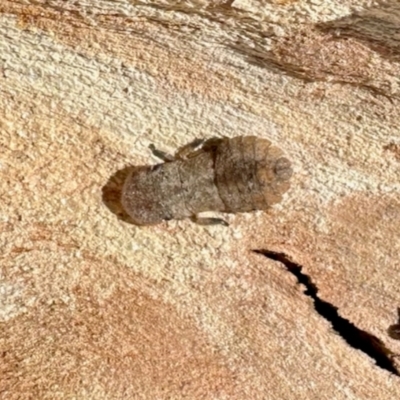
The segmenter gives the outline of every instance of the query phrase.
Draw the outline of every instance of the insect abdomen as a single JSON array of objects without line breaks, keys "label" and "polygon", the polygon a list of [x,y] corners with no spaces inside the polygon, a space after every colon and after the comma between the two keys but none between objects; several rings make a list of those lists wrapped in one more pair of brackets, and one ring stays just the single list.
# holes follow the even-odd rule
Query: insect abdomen
[{"label": "insect abdomen", "polygon": [[214,182],[214,163],[213,154],[208,152],[201,152],[198,156],[185,160],[180,160],[133,171],[127,178],[124,185],[122,199],[122,204],[135,223],[142,225],[148,225],[158,223],[164,220],[188,218],[202,211],[211,210],[223,210],[224,206],[219,197],[217,188]]}]

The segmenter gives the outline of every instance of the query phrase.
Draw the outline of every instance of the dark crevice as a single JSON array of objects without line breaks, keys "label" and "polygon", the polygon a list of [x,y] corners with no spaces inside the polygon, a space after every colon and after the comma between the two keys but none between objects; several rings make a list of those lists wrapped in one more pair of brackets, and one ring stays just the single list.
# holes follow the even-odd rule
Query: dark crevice
[{"label": "dark crevice", "polygon": [[261,254],[272,260],[281,262],[286,268],[291,273],[297,278],[299,284],[303,284],[306,287],[305,294],[313,299],[315,310],[323,317],[330,322],[334,330],[352,347],[362,351],[374,360],[376,365],[400,377],[400,372],[396,369],[393,359],[396,355],[386,347],[384,343],[377,337],[369,333],[358,328],[348,320],[340,316],[337,308],[330,303],[323,300],[318,297],[318,289],[310,277],[302,272],[302,266],[293,262],[286,254],[267,250],[254,250],[255,253]]}]

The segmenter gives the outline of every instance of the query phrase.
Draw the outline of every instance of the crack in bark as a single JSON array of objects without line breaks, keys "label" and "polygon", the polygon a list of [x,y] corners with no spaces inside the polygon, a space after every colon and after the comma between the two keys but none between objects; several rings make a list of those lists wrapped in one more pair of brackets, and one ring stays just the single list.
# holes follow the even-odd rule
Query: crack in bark
[{"label": "crack in bark", "polygon": [[352,347],[362,351],[374,360],[377,366],[394,374],[400,376],[393,359],[397,355],[389,350],[379,338],[367,332],[360,329],[348,320],[339,315],[337,307],[326,301],[318,297],[318,288],[312,280],[310,276],[302,272],[303,267],[292,261],[286,254],[263,249],[261,250],[254,250],[255,253],[261,254],[270,259],[281,263],[286,267],[287,271],[291,273],[296,277],[299,284],[303,284],[306,288],[304,294],[312,298],[314,302],[315,310],[323,317],[331,323],[333,329]]}]

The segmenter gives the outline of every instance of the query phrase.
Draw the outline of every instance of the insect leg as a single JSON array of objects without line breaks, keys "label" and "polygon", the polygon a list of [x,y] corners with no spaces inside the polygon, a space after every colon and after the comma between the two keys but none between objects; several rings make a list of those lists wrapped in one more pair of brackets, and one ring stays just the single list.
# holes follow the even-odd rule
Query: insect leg
[{"label": "insect leg", "polygon": [[152,153],[155,157],[159,158],[165,162],[170,162],[175,161],[175,157],[167,153],[157,149],[156,148],[154,145],[155,144],[151,144],[150,143],[149,148],[152,152]]},{"label": "insect leg", "polygon": [[184,146],[179,149],[175,156],[178,159],[187,159],[195,156],[204,151],[208,151],[212,148],[214,148],[220,144],[224,137],[220,138],[216,137],[212,137],[207,139],[196,139]]},{"label": "insect leg", "polygon": [[194,216],[190,219],[194,222],[200,225],[218,225],[229,226],[229,224],[224,220],[220,218],[204,217],[203,217]]},{"label": "insect leg", "polygon": [[193,153],[197,153],[197,149],[202,146],[205,141],[205,139],[196,139],[189,143],[190,144],[185,145],[179,149],[175,155],[176,158],[181,159],[185,159],[189,157]]}]

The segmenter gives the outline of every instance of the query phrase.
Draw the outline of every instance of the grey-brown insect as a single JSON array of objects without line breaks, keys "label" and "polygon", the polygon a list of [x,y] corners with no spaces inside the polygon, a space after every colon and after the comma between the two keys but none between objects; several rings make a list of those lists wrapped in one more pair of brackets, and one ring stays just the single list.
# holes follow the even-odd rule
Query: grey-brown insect
[{"label": "grey-brown insect", "polygon": [[[233,213],[263,210],[280,201],[290,185],[289,181],[292,174],[291,164],[280,149],[272,145],[270,141],[253,136],[240,136],[233,138],[215,138],[204,141],[199,150],[193,150],[184,157],[185,148],[174,157],[164,155],[152,148],[154,153],[164,158],[167,162],[153,166],[138,168],[129,175],[124,184],[122,195],[122,205],[137,225],[149,225],[172,219],[196,218],[196,214],[206,211],[215,211]],[[222,222],[216,219],[196,220],[200,222],[209,223]]]}]

